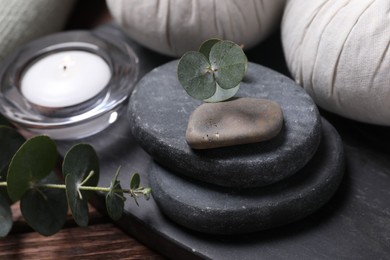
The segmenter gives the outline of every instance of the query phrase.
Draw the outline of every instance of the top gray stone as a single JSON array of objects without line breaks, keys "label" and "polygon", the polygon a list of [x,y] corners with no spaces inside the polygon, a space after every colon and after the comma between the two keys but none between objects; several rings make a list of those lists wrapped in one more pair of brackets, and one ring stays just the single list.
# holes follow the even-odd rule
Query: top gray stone
[{"label": "top gray stone", "polygon": [[273,100],[281,106],[284,118],[283,126],[279,134],[270,140],[258,143],[212,149],[194,150],[186,143],[185,136],[189,116],[202,102],[189,97],[181,86],[177,79],[176,72],[178,60],[176,60],[156,68],[139,81],[130,99],[128,114],[132,133],[136,141],[156,160],[176,173],[206,182],[222,186],[242,188],[263,186],[276,182],[294,174],[309,161],[317,149],[321,136],[321,123],[317,108],[312,100],[301,87],[296,84],[290,79],[276,72],[253,63],[249,63],[247,74],[241,84],[237,97],[248,97]]},{"label": "top gray stone", "polygon": [[205,149],[230,146],[242,144],[254,143],[268,140],[276,136],[281,130],[283,123],[283,114],[281,108],[276,102],[265,99],[243,98],[236,98],[228,101],[215,103],[205,103],[200,106],[191,114],[186,133],[186,141],[193,149]]}]

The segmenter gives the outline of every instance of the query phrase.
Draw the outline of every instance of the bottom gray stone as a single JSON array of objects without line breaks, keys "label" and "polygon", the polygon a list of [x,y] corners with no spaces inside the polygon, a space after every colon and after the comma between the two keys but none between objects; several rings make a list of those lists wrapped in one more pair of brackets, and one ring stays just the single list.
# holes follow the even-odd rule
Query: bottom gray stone
[{"label": "bottom gray stone", "polygon": [[270,186],[254,189],[237,190],[219,187],[191,180],[175,175],[157,164],[153,164],[149,172],[149,181],[153,191],[153,196],[162,212],[175,222],[190,229],[206,233],[227,235],[234,234],[249,233],[282,225],[296,221],[314,212],[327,202],[337,189],[342,179],[344,168],[344,154],[341,140],[337,132],[327,121],[323,120],[323,137],[319,148],[312,160],[300,171],[294,175],[282,181]]}]

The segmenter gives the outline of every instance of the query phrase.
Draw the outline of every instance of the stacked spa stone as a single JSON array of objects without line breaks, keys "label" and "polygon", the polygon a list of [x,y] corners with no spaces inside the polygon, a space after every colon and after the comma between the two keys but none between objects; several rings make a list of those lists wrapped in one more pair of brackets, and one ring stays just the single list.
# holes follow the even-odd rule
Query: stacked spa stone
[{"label": "stacked spa stone", "polygon": [[[155,162],[149,171],[149,180],[155,200],[164,214],[175,222],[190,229],[213,234],[236,234],[253,232],[293,222],[312,213],[323,205],[333,195],[340,183],[343,173],[343,152],[341,140],[332,126],[321,118],[315,105],[305,91],[288,78],[264,67],[251,63],[235,100],[229,102],[248,102],[249,106],[256,106],[252,99],[267,100],[280,106],[283,119],[281,126],[270,128],[277,133],[269,135],[266,141],[221,147],[205,149],[192,149],[185,138],[190,115],[203,103],[187,96],[176,77],[177,61],[173,61],[155,69],[144,77],[138,84],[130,100],[129,115],[132,133],[142,148],[154,158]],[[238,130],[247,128],[244,119],[241,124],[235,124]],[[190,119],[190,126],[199,117]],[[226,110],[226,114],[230,115],[233,111]],[[250,98],[251,102],[241,98]]]}]

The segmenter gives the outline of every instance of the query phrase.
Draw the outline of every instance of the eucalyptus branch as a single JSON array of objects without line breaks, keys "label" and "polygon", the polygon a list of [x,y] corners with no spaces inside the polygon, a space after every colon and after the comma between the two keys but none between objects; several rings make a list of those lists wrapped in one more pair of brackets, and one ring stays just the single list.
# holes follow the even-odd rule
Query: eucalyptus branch
[{"label": "eucalyptus branch", "polygon": [[[146,187],[140,187],[136,189],[112,189],[109,187],[91,186],[87,186],[81,185],[80,184],[79,189],[83,191],[87,191],[108,192],[112,192],[117,193],[121,192],[126,194],[135,195],[133,194],[140,195],[145,195],[145,193],[149,193],[151,191],[150,188]],[[33,186],[35,187],[33,188],[45,188],[58,189],[62,189],[66,190],[66,185],[64,184],[37,184]],[[0,187],[7,187],[9,183],[5,182],[0,182]]]},{"label": "eucalyptus branch", "polygon": [[[106,192],[123,193],[133,195],[133,194],[140,195],[145,195],[145,192],[150,192],[150,188],[146,188],[142,187],[135,189],[112,189],[109,187],[89,186],[85,186],[81,185],[83,186],[79,186],[79,190],[83,191],[87,191]],[[45,188],[62,189],[66,189],[66,185],[62,184],[38,184],[33,187],[40,188]],[[1,187],[1,182],[0,185]],[[7,185],[2,185],[5,186]]]},{"label": "eucalyptus branch", "polygon": [[[95,191],[106,193],[106,201],[107,213],[115,221],[122,216],[125,198],[122,194],[129,194],[138,205],[137,197],[141,195],[148,199],[152,189],[140,186],[140,174],[134,173],[130,180],[130,187],[126,189],[122,188],[118,179],[119,173],[119,168],[113,178],[109,187],[101,187],[97,186],[99,179],[99,162],[97,154],[91,145],[85,144],[76,144],[65,154],[62,166],[63,179],[53,172],[57,164],[58,153],[55,142],[47,136],[36,136],[26,141],[19,135],[15,129],[0,126],[0,147],[5,149],[0,154],[0,187],[6,187],[6,194],[2,192],[0,198],[0,237],[5,237],[12,228],[12,216],[9,201],[20,201],[21,212],[30,226],[38,232],[46,236],[54,234],[60,230],[65,222],[67,213],[70,207],[75,222],[81,226],[86,226],[88,222],[88,200]],[[26,165],[28,165],[28,174],[26,174]]]},{"label": "eucalyptus branch", "polygon": [[[78,188],[82,191],[87,191],[108,192],[120,193],[121,192],[127,194],[134,195],[132,194],[141,195],[145,195],[145,192],[150,192],[150,188],[141,187],[136,189],[112,189],[109,187],[89,186],[84,186],[82,185]],[[64,184],[38,184],[34,185],[34,188],[44,188],[61,189],[66,190],[66,185]],[[7,182],[0,182],[0,187],[7,187]],[[83,181],[84,184],[87,181]]]}]

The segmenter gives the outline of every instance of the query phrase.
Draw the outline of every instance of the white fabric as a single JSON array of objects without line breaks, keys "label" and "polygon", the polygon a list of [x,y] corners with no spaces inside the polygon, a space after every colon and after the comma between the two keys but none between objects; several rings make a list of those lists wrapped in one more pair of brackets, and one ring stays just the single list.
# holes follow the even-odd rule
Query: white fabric
[{"label": "white fabric", "polygon": [[61,29],[73,5],[74,0],[0,0],[0,60],[1,60],[14,49],[27,42],[33,39]]},{"label": "white fabric", "polygon": [[317,104],[327,110],[355,120],[375,124],[390,126],[390,0],[318,0],[314,1],[302,0],[288,0],[282,23],[282,38],[285,55],[291,73],[298,83],[302,85],[313,98]]},{"label": "white fabric", "polygon": [[278,23],[283,10],[285,0],[107,0],[108,6],[113,16],[119,24],[126,28],[129,35],[141,44],[161,53],[174,56],[180,56],[186,51],[198,49],[201,43],[210,38],[218,38],[231,40],[239,44],[243,44],[245,48],[249,48],[260,42]]}]

